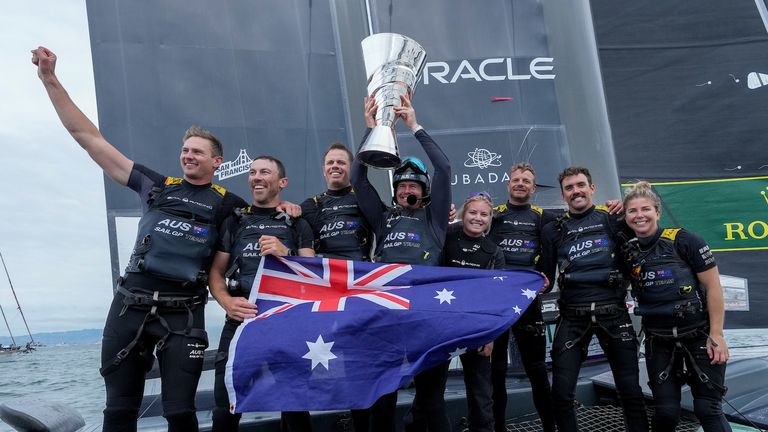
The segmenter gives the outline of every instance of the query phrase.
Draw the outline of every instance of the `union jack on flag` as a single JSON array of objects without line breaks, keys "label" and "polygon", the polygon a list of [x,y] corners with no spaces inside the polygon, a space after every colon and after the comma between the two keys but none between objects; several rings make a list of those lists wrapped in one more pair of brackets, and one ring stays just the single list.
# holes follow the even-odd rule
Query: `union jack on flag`
[{"label": "union jack on flag", "polygon": [[262,260],[249,299],[259,307],[257,317],[239,326],[230,347],[225,380],[235,412],[345,409],[370,407],[380,396],[392,392],[409,381],[417,373],[491,341],[512,325],[528,306],[543,283],[542,275],[529,271],[479,270],[459,268],[357,262],[333,259],[265,256]]}]

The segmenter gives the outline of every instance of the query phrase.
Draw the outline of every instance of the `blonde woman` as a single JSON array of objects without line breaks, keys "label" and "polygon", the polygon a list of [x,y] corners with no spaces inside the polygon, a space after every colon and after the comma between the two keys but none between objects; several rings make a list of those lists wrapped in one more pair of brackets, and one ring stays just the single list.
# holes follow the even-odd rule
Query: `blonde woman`
[{"label": "blonde woman", "polygon": [[674,431],[680,416],[681,386],[686,383],[690,386],[694,402],[694,411],[705,432],[732,430],[721,411],[722,397],[725,393],[724,378],[729,352],[723,336],[724,314],[723,291],[714,257],[702,238],[681,228],[661,229],[658,224],[661,213],[660,201],[648,182],[638,182],[624,198],[625,221],[637,237],[628,243],[625,254],[632,271],[633,293],[638,302],[636,313],[641,316],[646,337],[645,346],[646,362],[655,408],[652,426],[653,432]]},{"label": "blonde woman", "polygon": [[[485,269],[504,268],[504,252],[492,241],[485,236],[490,230],[493,213],[493,206],[490,196],[484,192],[476,192],[467,197],[459,213],[462,224],[462,230],[448,234],[443,252],[443,265],[448,266]],[[475,351],[460,356],[464,372],[464,377],[467,393],[469,431],[492,432],[495,428],[492,408],[491,367],[490,356],[493,349],[493,341]]]}]

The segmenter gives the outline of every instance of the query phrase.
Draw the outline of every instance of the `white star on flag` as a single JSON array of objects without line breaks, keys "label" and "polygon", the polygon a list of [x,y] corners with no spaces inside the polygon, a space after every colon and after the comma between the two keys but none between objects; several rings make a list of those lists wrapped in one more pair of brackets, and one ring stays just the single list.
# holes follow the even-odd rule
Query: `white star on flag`
[{"label": "white star on flag", "polygon": [[521,290],[523,295],[530,299],[534,299],[536,297],[537,293],[537,291],[528,289],[523,289],[525,290]]},{"label": "white star on flag", "polygon": [[467,348],[461,348],[457,347],[454,351],[449,353],[449,359],[452,358],[454,358],[466,353],[467,352]]},{"label": "white star on flag", "polygon": [[334,342],[325,342],[320,334],[315,342],[305,341],[310,351],[301,358],[312,360],[312,364],[311,369],[313,370],[318,364],[322,364],[328,371],[329,367],[329,360],[337,358],[338,357],[331,352]]},{"label": "white star on flag", "polygon": [[517,315],[521,314],[521,308],[519,308],[516,304],[513,308],[513,310]]},{"label": "white star on flag", "polygon": [[503,281],[506,277],[507,276],[494,276],[493,279],[498,279],[499,281]]},{"label": "white star on flag", "polygon": [[436,290],[437,296],[433,297],[433,298],[440,300],[440,304],[446,302],[451,305],[451,300],[455,299],[457,298],[452,295],[454,291],[449,291],[445,288],[441,291],[437,291]]}]

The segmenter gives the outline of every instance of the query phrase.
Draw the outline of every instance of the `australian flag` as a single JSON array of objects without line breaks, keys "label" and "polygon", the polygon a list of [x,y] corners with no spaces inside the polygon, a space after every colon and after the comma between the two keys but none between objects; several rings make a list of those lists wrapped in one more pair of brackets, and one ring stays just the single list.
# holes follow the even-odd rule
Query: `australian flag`
[{"label": "australian flag", "polygon": [[234,412],[318,410],[368,408],[381,396],[396,390],[422,371],[492,341],[516,321],[532,301],[543,284],[543,276],[533,271],[506,271],[359,262],[334,259],[265,256],[255,279],[250,300],[258,305],[258,315],[239,327],[230,348],[225,380]]}]

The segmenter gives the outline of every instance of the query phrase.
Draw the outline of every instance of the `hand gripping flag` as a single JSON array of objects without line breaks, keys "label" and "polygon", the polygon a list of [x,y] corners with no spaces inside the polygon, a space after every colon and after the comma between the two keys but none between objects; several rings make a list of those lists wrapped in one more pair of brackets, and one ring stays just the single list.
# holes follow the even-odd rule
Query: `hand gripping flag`
[{"label": "hand gripping flag", "polygon": [[396,390],[418,373],[492,341],[511,326],[530,304],[543,284],[543,276],[531,271],[476,270],[472,269],[358,262],[334,259],[265,256],[262,260],[249,298],[258,305],[258,316],[239,326],[230,347],[225,380],[234,412],[318,410],[368,408],[381,396]]}]

